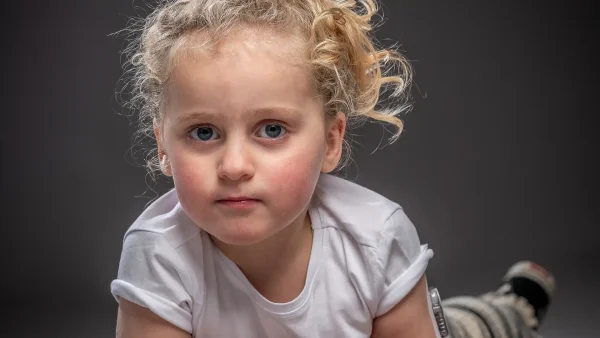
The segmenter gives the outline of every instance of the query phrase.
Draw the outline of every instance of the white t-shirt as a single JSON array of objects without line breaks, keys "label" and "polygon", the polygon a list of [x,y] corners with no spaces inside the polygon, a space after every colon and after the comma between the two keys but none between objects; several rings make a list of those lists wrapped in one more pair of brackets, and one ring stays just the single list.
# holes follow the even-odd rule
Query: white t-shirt
[{"label": "white t-shirt", "polygon": [[119,296],[149,309],[169,322],[199,338],[222,337],[266,338],[299,337],[324,337],[365,338],[370,336],[374,318],[387,312],[404,298],[423,275],[433,252],[420,242],[415,228],[399,205],[374,192],[349,181],[324,173],[320,178],[308,212],[314,232],[312,249],[304,289],[297,298],[287,303],[272,303],[257,292],[234,263],[213,245],[207,233],[203,231],[188,218],[180,206],[176,192],[172,190],[158,199],[145,210],[126,233],[118,275],[111,285],[111,290],[118,302]]}]

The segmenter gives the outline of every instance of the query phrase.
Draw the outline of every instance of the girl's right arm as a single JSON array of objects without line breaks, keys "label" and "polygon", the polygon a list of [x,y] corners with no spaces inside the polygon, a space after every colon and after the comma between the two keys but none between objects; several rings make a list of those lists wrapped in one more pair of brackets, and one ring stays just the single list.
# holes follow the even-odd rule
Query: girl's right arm
[{"label": "girl's right arm", "polygon": [[148,309],[140,306],[121,297],[118,313],[116,334],[116,338],[191,338],[190,334],[159,317]]}]

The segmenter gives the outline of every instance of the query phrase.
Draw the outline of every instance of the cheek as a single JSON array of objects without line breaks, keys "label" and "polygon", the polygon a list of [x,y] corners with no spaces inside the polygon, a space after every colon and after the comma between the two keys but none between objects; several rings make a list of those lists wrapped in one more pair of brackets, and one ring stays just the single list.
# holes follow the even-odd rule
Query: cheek
[{"label": "cheek", "polygon": [[269,166],[266,174],[264,183],[270,186],[266,188],[273,193],[275,197],[272,201],[279,206],[279,209],[292,209],[300,203],[304,205],[308,203],[311,197],[320,174],[323,153],[319,151],[314,151],[304,148],[303,151],[299,151],[284,157],[278,161],[276,165]]},{"label": "cheek", "polygon": [[173,176],[173,181],[182,205],[187,204],[202,206],[201,201],[205,201],[211,198],[211,185],[214,179],[211,175],[214,171],[208,170],[206,160],[203,164],[200,159],[184,154],[174,154],[171,164],[171,168]]}]

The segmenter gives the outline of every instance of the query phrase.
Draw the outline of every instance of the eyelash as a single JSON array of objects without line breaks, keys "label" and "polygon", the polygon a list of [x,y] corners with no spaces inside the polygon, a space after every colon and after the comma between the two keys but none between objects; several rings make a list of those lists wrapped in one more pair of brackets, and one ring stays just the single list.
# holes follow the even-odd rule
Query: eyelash
[{"label": "eyelash", "polygon": [[[288,128],[284,123],[276,121],[269,121],[261,124],[259,129],[265,126],[270,125],[276,125],[280,127],[285,131],[282,136],[281,136],[274,138],[267,138],[267,140],[272,141],[277,141],[284,137],[289,132]],[[213,126],[209,124],[201,124],[197,125],[192,126],[194,127],[189,128],[187,132],[186,133],[191,140],[200,142],[205,143],[214,140],[207,140],[205,141],[196,139],[190,135],[192,132],[199,128],[204,128],[202,127],[210,128],[214,130],[215,130],[214,126]]]}]

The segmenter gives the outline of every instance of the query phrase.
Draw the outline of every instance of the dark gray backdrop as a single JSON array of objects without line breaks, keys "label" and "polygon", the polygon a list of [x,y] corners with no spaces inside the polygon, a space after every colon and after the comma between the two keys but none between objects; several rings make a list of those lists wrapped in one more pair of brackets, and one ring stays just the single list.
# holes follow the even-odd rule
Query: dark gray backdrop
[{"label": "dark gray backdrop", "polygon": [[[557,274],[559,290],[545,327],[546,337],[597,337],[594,320],[600,317],[594,303],[599,301],[598,250],[598,145],[598,61],[593,52],[598,41],[594,25],[599,19],[598,9],[593,1],[469,1],[387,0],[383,11],[387,21],[377,36],[399,41],[416,68],[415,110],[406,117],[406,132],[395,145],[373,152],[384,135],[380,126],[370,125],[356,131],[355,162],[346,175],[402,204],[418,228],[423,241],[429,243],[436,253],[429,270],[430,279],[446,296],[482,292],[494,286],[510,264],[519,259],[535,259]],[[8,312],[1,327],[11,337],[109,337],[113,334],[116,305],[109,292],[109,284],[116,275],[123,233],[153,194],[146,192],[144,170],[133,165],[127,153],[132,130],[114,98],[121,69],[119,53],[124,41],[107,35],[124,27],[138,1],[62,1],[0,3],[2,33],[2,203],[3,247],[2,303]]]}]

